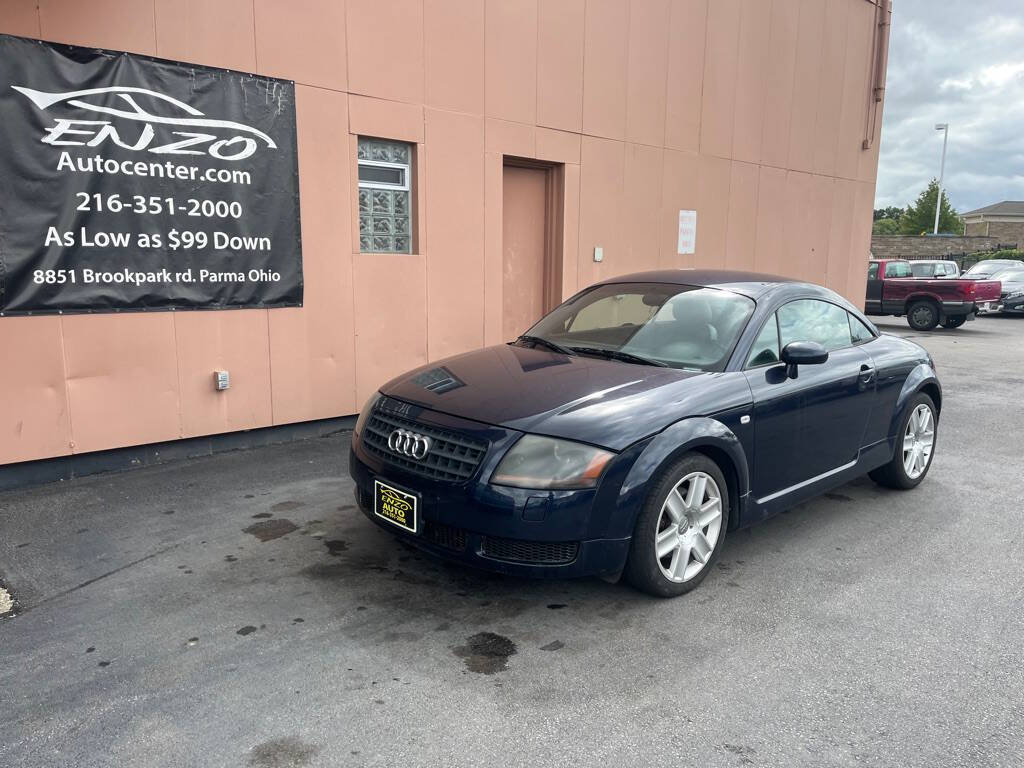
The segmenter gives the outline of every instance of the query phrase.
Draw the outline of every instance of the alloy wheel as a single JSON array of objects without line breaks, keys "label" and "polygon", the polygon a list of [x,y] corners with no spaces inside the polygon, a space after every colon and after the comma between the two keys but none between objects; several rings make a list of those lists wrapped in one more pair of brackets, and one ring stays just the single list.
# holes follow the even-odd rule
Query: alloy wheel
[{"label": "alloy wheel", "polygon": [[903,442],[903,463],[905,472],[910,479],[916,479],[922,475],[928,466],[934,443],[934,417],[931,409],[926,403],[921,403],[913,411],[907,425]]},{"label": "alloy wheel", "polygon": [[710,475],[698,471],[686,475],[670,491],[661,509],[656,530],[655,552],[662,574],[671,581],[681,583],[691,579],[703,570],[711,557],[720,536],[723,518],[721,493],[717,484]]}]

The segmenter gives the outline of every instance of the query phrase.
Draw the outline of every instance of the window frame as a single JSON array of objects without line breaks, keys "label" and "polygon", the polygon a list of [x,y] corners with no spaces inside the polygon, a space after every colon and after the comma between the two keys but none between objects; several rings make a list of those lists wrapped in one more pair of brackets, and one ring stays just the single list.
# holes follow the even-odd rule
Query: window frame
[{"label": "window frame", "polygon": [[[357,179],[359,188],[395,190],[404,191],[411,191],[411,173],[412,165],[411,158],[409,164],[396,163],[381,161],[357,159]],[[393,184],[385,182],[364,181],[358,178],[358,168],[363,166],[372,167],[378,167],[402,170],[404,171],[404,184]],[[405,142],[392,142],[395,143],[407,143]]]},{"label": "window frame", "polygon": [[[783,307],[796,301],[819,301],[824,304],[830,304],[838,309],[842,309],[847,314],[847,327],[850,333],[850,343],[844,346],[828,350],[829,354],[845,349],[862,346],[879,338],[872,328],[855,314],[841,304],[816,296],[798,296],[780,304],[774,308],[766,321],[762,323],[750,344],[746,349],[740,371],[755,371],[773,366],[784,366],[782,359],[782,329],[778,322],[778,311]],[[755,345],[768,324],[773,318],[775,322],[775,331],[778,336],[778,352],[779,358],[773,362],[763,362],[756,366],[750,366],[749,361]],[[851,317],[866,328],[871,337],[862,341],[854,341]]]},{"label": "window frame", "polygon": [[[355,202],[356,214],[358,253],[363,254],[386,254],[411,255],[415,253],[417,246],[415,204],[416,196],[413,180],[416,164],[416,144],[407,140],[364,134],[356,134],[356,163],[357,193]],[[373,190],[392,192],[406,192],[408,199],[408,231],[404,233],[393,232],[389,235],[393,246],[395,237],[399,236],[408,238],[408,250],[397,250],[393,247],[389,250],[379,250],[372,248],[363,251],[361,240],[363,234],[359,228],[363,214],[360,209],[359,192],[367,189],[371,197],[371,206],[370,221],[374,218],[372,211],[372,198]],[[360,145],[363,141],[370,143],[401,145],[407,149],[409,162],[401,163],[359,157]],[[359,178],[359,171],[363,166],[401,170],[403,174],[403,183],[397,184],[386,182],[364,180]],[[375,233],[371,231],[368,235],[372,244]],[[395,216],[393,210],[390,219],[394,220]]]},{"label": "window frame", "polygon": [[[880,266],[880,262],[870,262],[868,266],[867,279],[870,280],[875,280],[879,279]],[[872,270],[874,270],[874,275],[872,275]]]}]

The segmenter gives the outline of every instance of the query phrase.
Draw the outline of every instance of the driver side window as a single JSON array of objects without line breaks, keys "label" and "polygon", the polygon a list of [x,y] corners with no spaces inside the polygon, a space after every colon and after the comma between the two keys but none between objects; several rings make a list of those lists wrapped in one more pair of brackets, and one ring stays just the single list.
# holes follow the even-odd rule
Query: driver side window
[{"label": "driver side window", "polygon": [[791,301],[777,311],[781,348],[794,341],[812,341],[820,344],[829,351],[851,346],[851,335],[848,314],[844,309],[828,302],[811,299]]}]

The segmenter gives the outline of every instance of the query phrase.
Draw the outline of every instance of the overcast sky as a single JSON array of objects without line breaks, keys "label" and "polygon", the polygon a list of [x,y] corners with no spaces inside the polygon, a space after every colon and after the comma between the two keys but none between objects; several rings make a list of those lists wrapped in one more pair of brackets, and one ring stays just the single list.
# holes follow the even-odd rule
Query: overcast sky
[{"label": "overcast sky", "polygon": [[1024,0],[893,0],[892,29],[875,207],[894,205],[901,207],[912,201],[931,178],[938,176],[943,134],[934,130],[934,123],[949,122],[950,129],[944,186],[955,209],[962,212],[1007,199],[1024,200]]}]

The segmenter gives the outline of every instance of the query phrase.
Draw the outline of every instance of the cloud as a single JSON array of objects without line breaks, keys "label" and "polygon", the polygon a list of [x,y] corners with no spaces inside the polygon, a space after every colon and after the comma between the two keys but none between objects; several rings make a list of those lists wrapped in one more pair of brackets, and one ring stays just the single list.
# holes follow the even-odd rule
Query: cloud
[{"label": "cloud", "polygon": [[936,123],[950,123],[944,185],[953,205],[961,212],[1006,199],[1024,199],[1024,12],[1020,0],[952,0],[938,3],[933,0],[894,0],[886,95],[875,206],[904,205],[912,201],[931,178],[938,176],[943,134],[933,128]]}]

